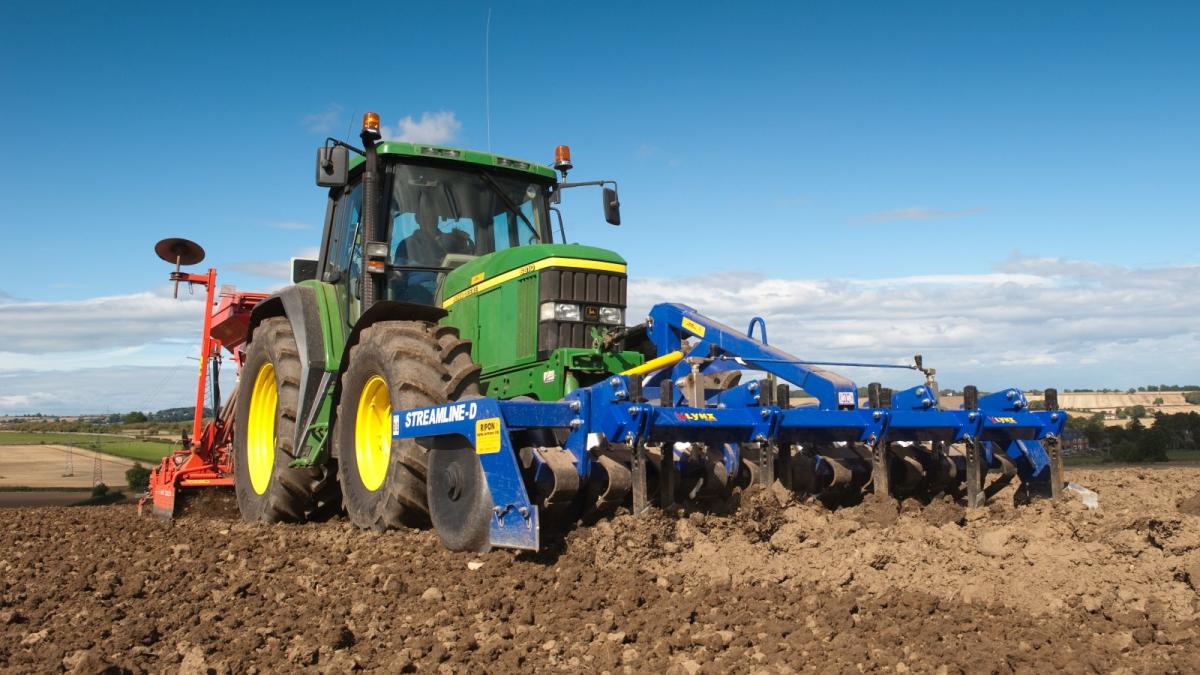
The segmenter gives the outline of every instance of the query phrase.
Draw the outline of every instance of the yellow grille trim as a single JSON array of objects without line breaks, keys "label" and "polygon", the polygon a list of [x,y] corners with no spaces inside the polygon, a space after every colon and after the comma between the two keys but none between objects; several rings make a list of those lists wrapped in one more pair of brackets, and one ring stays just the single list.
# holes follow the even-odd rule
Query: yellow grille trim
[{"label": "yellow grille trim", "polygon": [[442,308],[447,308],[459,301],[508,281],[512,280],[538,270],[552,267],[580,269],[620,273],[626,273],[627,266],[623,264],[562,257],[550,257],[519,267],[467,288],[442,301]]}]

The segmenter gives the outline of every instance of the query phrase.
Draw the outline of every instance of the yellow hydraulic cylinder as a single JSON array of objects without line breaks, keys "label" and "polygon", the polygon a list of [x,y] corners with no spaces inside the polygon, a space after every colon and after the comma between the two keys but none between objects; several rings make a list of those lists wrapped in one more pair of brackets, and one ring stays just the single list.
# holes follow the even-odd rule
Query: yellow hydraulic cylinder
[{"label": "yellow hydraulic cylinder", "polygon": [[674,351],[646,362],[640,365],[619,373],[626,376],[635,375],[641,375],[647,373],[675,364],[683,358],[683,353],[680,351]]}]

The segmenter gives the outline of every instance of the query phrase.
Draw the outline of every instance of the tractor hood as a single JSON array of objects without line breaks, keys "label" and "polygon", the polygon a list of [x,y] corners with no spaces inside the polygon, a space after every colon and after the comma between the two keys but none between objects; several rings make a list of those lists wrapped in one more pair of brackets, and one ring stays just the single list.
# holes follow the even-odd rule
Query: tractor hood
[{"label": "tractor hood", "polygon": [[454,270],[447,276],[442,289],[443,307],[448,307],[463,298],[486,289],[510,279],[542,268],[566,265],[570,267],[625,273],[625,260],[615,252],[595,247],[577,244],[543,244],[517,247],[494,253],[471,261]]}]

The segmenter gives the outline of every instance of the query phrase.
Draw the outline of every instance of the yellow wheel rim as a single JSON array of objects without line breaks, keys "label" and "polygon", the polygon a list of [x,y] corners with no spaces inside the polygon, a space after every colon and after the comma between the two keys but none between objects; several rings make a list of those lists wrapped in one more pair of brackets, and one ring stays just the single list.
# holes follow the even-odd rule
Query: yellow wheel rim
[{"label": "yellow wheel rim", "polygon": [[362,483],[369,491],[375,491],[382,485],[387,473],[391,451],[391,410],[388,386],[384,379],[376,375],[368,380],[361,393],[357,408],[355,430],[355,450],[357,470]]},{"label": "yellow wheel rim", "polygon": [[261,367],[256,375],[251,395],[246,431],[247,466],[252,488],[256,494],[261,495],[265,493],[269,484],[274,463],[276,442],[275,429],[278,400],[277,384],[273,364],[267,363]]}]

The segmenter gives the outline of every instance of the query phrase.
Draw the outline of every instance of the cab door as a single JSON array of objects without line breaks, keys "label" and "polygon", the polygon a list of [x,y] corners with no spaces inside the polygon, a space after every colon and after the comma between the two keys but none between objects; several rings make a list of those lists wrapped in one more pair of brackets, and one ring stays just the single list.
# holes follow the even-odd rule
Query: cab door
[{"label": "cab door", "polygon": [[361,313],[361,263],[362,241],[361,221],[362,205],[361,172],[352,182],[332,197],[334,201],[326,228],[327,235],[319,263],[321,279],[335,286],[339,300],[339,309],[348,331],[354,325]]}]

